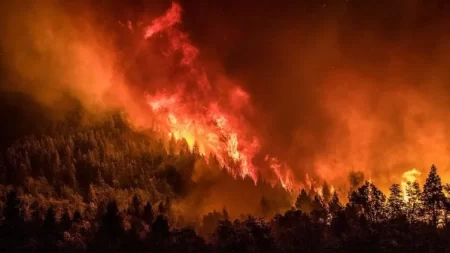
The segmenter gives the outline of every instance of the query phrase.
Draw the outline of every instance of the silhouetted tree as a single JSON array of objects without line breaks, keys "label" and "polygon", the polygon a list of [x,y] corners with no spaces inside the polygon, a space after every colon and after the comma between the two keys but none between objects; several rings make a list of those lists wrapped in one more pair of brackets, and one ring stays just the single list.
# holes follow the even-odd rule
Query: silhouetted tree
[{"label": "silhouetted tree", "polygon": [[408,198],[407,205],[407,211],[408,219],[412,222],[418,221],[419,217],[421,217],[423,213],[423,203],[422,192],[421,192],[419,183],[416,181],[412,182],[408,182],[406,188],[407,200]]},{"label": "silhouetted tree", "polygon": [[350,204],[358,208],[360,213],[364,214],[370,221],[374,222],[378,222],[383,220],[385,216],[384,204],[386,200],[385,196],[373,183],[366,181],[362,186],[355,191],[351,193],[349,198]]},{"label": "silhouetted tree", "polygon": [[406,207],[404,199],[402,190],[399,184],[394,184],[389,188],[390,190],[390,194],[387,203],[387,210],[390,218],[394,219],[399,217],[405,215]]},{"label": "silhouetted tree", "polygon": [[154,218],[154,214],[152,206],[148,201],[144,207],[143,213],[142,217],[143,221],[150,225],[151,224],[153,223]]},{"label": "silhouetted tree", "polygon": [[63,216],[62,214],[60,223],[63,230],[66,231],[70,230],[72,226],[72,221],[70,215],[70,214],[67,208],[64,211]]},{"label": "silhouetted tree", "polygon": [[430,217],[430,221],[433,226],[436,226],[439,218],[441,214],[445,198],[442,190],[443,190],[440,177],[437,173],[437,168],[433,164],[425,183],[423,193],[424,205],[425,209]]},{"label": "silhouetted tree", "polygon": [[150,247],[156,252],[169,252],[168,245],[168,241],[170,234],[170,228],[167,219],[162,215],[158,215],[153,223],[151,227],[150,242]]},{"label": "silhouetted tree", "polygon": [[132,199],[132,201],[130,207],[128,211],[129,214],[134,216],[138,218],[142,217],[141,216],[141,203],[137,195],[135,194]]},{"label": "silhouetted tree", "polygon": [[327,222],[328,216],[328,211],[322,199],[319,195],[316,195],[314,198],[313,202],[312,200],[312,207],[311,216],[313,221],[323,223]]},{"label": "silhouetted tree", "polygon": [[53,207],[49,207],[47,211],[40,235],[40,239],[42,243],[41,248],[42,246],[41,251],[44,252],[57,252],[57,245],[56,243],[58,239],[56,217],[56,213]]},{"label": "silhouetted tree", "polygon": [[22,216],[20,211],[21,203],[16,191],[12,190],[8,192],[5,205],[3,209],[3,215],[4,219],[1,225],[0,230],[0,250],[6,252],[15,252],[17,248],[24,243],[24,220]]},{"label": "silhouetted tree", "polygon": [[3,216],[5,220],[5,223],[12,228],[19,225],[23,222],[23,217],[20,216],[20,210],[21,202],[18,196],[16,191],[13,190],[8,193],[4,209],[3,210]]},{"label": "silhouetted tree", "polygon": [[312,201],[311,199],[305,190],[306,189],[302,189],[295,203],[295,207],[305,213],[310,213],[312,209]]},{"label": "silhouetted tree", "polygon": [[337,193],[336,190],[333,194],[331,199],[328,205],[329,211],[332,215],[336,215],[338,212],[342,211],[343,207],[339,200],[339,198]]},{"label": "silhouetted tree", "polygon": [[114,239],[117,239],[123,236],[124,230],[123,226],[122,219],[119,214],[119,210],[116,201],[110,201],[107,206],[106,208],[106,212],[103,216],[101,225],[99,231],[103,232],[109,236]]}]

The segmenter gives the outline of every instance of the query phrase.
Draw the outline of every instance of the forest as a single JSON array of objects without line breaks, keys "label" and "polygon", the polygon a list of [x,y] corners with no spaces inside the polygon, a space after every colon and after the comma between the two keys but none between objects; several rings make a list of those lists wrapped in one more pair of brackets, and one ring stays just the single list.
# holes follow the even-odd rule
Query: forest
[{"label": "forest", "polygon": [[276,196],[281,199],[288,194],[279,186],[273,186],[261,180],[258,187],[272,188],[275,195],[259,198],[259,212],[232,217],[225,207],[218,211],[214,210],[195,219],[189,219],[173,207],[172,203],[187,196],[199,183],[191,179],[196,164],[201,163],[231,180],[242,181],[247,179],[233,179],[220,165],[213,155],[205,158],[195,147],[191,150],[185,141],[178,141],[172,138],[165,142],[158,131],[136,131],[128,125],[124,116],[119,114],[112,114],[83,125],[82,114],[75,112],[65,119],[49,125],[42,131],[15,138],[5,150],[1,165],[0,206],[0,252],[7,252],[448,252],[450,248],[449,239],[450,185],[441,182],[436,166],[432,165],[425,183],[410,182],[404,190],[400,184],[393,184],[387,196],[370,181],[360,182],[349,190],[347,195],[337,193],[324,184],[321,195],[312,189],[302,189],[296,199],[295,203],[275,203]]}]

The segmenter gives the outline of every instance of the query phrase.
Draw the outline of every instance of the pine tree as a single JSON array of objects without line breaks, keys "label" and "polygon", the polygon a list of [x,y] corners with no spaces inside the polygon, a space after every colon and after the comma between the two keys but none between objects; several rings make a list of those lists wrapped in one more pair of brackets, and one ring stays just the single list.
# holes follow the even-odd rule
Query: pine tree
[{"label": "pine tree", "polygon": [[301,192],[297,198],[295,205],[295,207],[305,213],[307,213],[309,214],[312,208],[312,201],[311,199],[305,190],[306,189],[302,189]]},{"label": "pine tree", "polygon": [[327,221],[328,215],[328,211],[322,199],[319,195],[316,195],[313,200],[312,203],[312,208],[311,215],[312,219],[318,222],[323,223]]},{"label": "pine tree", "polygon": [[153,237],[158,241],[165,238],[169,235],[169,227],[167,219],[163,216],[162,215],[158,215],[152,225],[152,230],[151,232]]},{"label": "pine tree", "polygon": [[131,205],[129,210],[129,214],[132,215],[133,215],[138,218],[141,216],[141,212],[140,201],[137,195],[135,194],[132,199]]},{"label": "pine tree", "polygon": [[383,220],[385,216],[384,206],[386,199],[385,195],[373,184],[370,182],[366,181],[365,184],[360,187],[355,191],[350,194],[349,198],[350,204],[358,209],[360,213],[365,215],[370,221],[374,222],[378,222]]},{"label": "pine tree", "polygon": [[405,214],[406,206],[404,200],[403,193],[400,185],[398,184],[394,184],[389,188],[390,190],[390,195],[388,199],[387,206],[387,210],[390,218],[394,219],[400,217]]},{"label": "pine tree", "polygon": [[416,221],[422,216],[423,210],[422,192],[421,192],[419,183],[416,181],[412,182],[408,182],[406,188],[406,195],[408,200],[407,203],[407,212],[408,218],[411,222],[415,222]]},{"label": "pine tree", "polygon": [[67,208],[66,208],[61,218],[60,223],[64,231],[69,231],[71,229],[72,225],[72,221],[70,215],[70,214]]},{"label": "pine tree", "polygon": [[117,239],[124,235],[125,230],[124,230],[121,216],[119,214],[119,210],[116,201],[110,201],[107,206],[106,211],[106,212],[102,217],[102,222],[99,231],[101,233],[103,233],[103,235],[106,235],[112,239]]},{"label": "pine tree", "polygon": [[437,173],[437,168],[433,164],[425,183],[423,192],[424,206],[427,213],[431,218],[431,224],[435,227],[438,223],[445,199],[445,197],[442,190],[443,190],[440,177]]},{"label": "pine tree", "polygon": [[46,212],[43,228],[46,233],[51,233],[55,231],[56,225],[56,213],[54,208],[52,207],[51,207],[47,209],[47,214]]},{"label": "pine tree", "polygon": [[335,191],[333,194],[331,199],[328,205],[329,212],[334,216],[341,211],[342,211],[343,207],[339,200],[337,192]]},{"label": "pine tree", "polygon": [[144,207],[142,218],[144,222],[148,223],[146,224],[151,224],[153,223],[154,215],[153,209],[151,204],[148,201]]},{"label": "pine tree", "polygon": [[3,209],[3,216],[5,220],[4,222],[12,227],[14,227],[20,225],[23,221],[23,217],[21,217],[20,213],[21,202],[18,196],[16,191],[10,191],[7,196],[5,206]]}]

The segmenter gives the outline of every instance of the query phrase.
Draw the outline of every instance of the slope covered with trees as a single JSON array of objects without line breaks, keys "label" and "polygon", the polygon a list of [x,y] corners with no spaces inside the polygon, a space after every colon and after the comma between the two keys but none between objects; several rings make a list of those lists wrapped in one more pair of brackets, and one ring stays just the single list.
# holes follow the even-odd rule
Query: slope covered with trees
[{"label": "slope covered with trees", "polygon": [[[445,252],[450,250],[449,236],[450,185],[442,183],[436,167],[432,166],[424,185],[411,181],[404,190],[399,184],[393,184],[387,196],[371,182],[358,183],[362,175],[356,174],[352,177],[355,181],[347,196],[333,192],[325,182],[320,195],[310,189],[302,189],[293,204],[289,200],[289,195],[279,186],[274,187],[261,180],[256,187],[251,179],[236,179],[225,172],[213,155],[203,157],[195,147],[191,150],[185,140],[165,139],[157,130],[136,131],[127,124],[124,116],[114,113],[84,124],[82,113],[73,113],[64,120],[49,124],[42,130],[29,133],[12,141],[4,148],[0,170],[0,252],[207,252]],[[199,180],[195,170],[199,168],[220,173],[216,177],[240,186],[245,185],[257,192],[264,192],[263,197],[254,196],[259,209],[250,215],[232,216],[226,207],[200,216],[186,216],[173,204],[190,198],[197,192],[204,193],[211,183],[207,178]]]}]

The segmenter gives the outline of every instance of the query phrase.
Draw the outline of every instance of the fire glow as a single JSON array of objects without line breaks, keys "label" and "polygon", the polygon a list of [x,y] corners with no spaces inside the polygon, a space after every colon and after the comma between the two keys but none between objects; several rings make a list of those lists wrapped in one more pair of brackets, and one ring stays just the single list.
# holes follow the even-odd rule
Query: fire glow
[{"label": "fire glow", "polygon": [[[250,177],[256,184],[258,177],[258,171],[251,161],[260,148],[258,137],[250,135],[243,126],[246,124],[239,114],[240,107],[250,107],[248,93],[241,88],[235,85],[228,90],[226,96],[228,101],[224,103],[217,102],[220,95],[213,91],[206,74],[196,60],[199,50],[191,44],[188,35],[176,29],[175,25],[181,22],[181,7],[174,2],[171,8],[162,16],[154,20],[146,30],[144,37],[150,41],[154,35],[160,34],[168,37],[169,43],[169,53],[181,53],[182,58],[178,64],[188,69],[190,78],[195,80],[194,87],[188,87],[183,82],[178,86],[175,92],[162,91],[146,95],[147,102],[157,119],[159,125],[167,131],[170,137],[174,137],[176,140],[185,139],[192,151],[196,144],[201,154],[214,154],[222,166],[226,168],[233,176]],[[187,88],[197,90],[197,95],[186,91]]]}]

